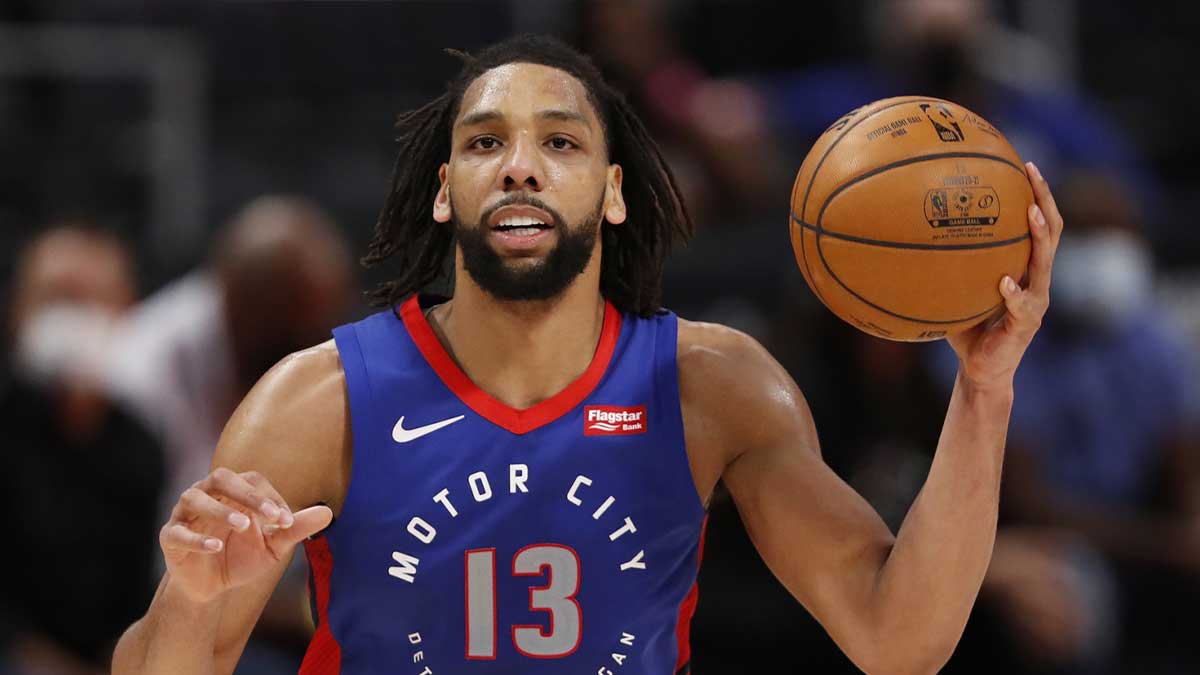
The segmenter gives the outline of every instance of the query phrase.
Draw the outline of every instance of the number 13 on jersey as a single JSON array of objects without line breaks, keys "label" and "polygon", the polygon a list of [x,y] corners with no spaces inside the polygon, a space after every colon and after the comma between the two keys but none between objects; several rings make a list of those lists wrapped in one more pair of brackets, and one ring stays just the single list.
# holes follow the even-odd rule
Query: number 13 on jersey
[{"label": "number 13 on jersey", "polygon": [[[537,544],[523,547],[513,557],[511,574],[515,577],[546,577],[546,586],[529,586],[529,608],[549,614],[549,630],[539,625],[513,625],[510,630],[516,650],[527,657],[547,659],[562,658],[575,652],[581,642],[583,622],[582,610],[575,597],[579,589],[581,574],[580,560],[574,549],[560,544]],[[466,638],[466,658],[473,660],[495,660],[497,650],[496,553],[494,548],[469,550],[465,552]]]}]

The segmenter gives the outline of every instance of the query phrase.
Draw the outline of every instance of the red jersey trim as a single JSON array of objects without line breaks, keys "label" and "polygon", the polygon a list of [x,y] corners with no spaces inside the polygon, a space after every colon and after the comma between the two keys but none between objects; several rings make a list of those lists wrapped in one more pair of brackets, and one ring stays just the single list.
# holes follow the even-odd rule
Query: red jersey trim
[{"label": "red jersey trim", "polygon": [[[695,582],[681,604],[676,626],[677,650],[678,658],[673,672],[677,672],[689,663],[691,657],[690,644],[690,625],[698,604],[698,582]],[[703,557],[704,543],[708,520],[707,514],[703,522],[700,536],[697,566],[698,570]]]},{"label": "red jersey trim", "polygon": [[551,423],[579,405],[592,393],[603,377],[614,353],[622,322],[621,315],[612,304],[606,301],[601,335],[593,359],[584,373],[564,389],[550,398],[526,409],[514,408],[496,399],[475,385],[451,358],[427,321],[415,295],[400,306],[400,316],[419,351],[446,386],[465,404],[482,417],[515,434],[523,434]]},{"label": "red jersey trim", "polygon": [[333,564],[333,558],[325,536],[303,542],[311,570],[309,593],[315,600],[317,616],[313,618],[317,623],[316,630],[311,640],[299,670],[299,675],[338,675],[341,671],[341,648],[331,631],[328,614],[330,598],[330,580]]}]

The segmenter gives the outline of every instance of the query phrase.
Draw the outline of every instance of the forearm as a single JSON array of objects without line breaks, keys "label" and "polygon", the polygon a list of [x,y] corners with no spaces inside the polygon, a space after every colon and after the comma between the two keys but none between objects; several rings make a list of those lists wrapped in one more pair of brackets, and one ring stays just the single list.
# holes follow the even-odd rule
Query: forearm
[{"label": "forearm", "polygon": [[217,671],[215,645],[221,610],[222,599],[203,604],[192,601],[173,588],[168,573],[163,579],[145,616],[128,629],[118,643],[114,653],[112,671],[114,675],[129,675],[145,673],[201,674],[210,675]]},{"label": "forearm", "polygon": [[914,656],[913,662],[921,663],[926,659],[948,658],[959,639],[988,567],[995,539],[1002,460],[1012,400],[1012,383],[986,389],[970,383],[960,374],[956,381],[941,436],[928,478],[901,527],[893,547],[880,572],[875,591],[874,608],[880,637],[898,658],[897,649]]}]

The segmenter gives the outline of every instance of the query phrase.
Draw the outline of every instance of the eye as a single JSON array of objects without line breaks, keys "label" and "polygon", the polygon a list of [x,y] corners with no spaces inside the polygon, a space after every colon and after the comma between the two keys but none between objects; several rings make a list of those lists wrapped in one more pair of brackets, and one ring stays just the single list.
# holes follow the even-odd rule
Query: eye
[{"label": "eye", "polygon": [[469,148],[484,150],[489,150],[497,148],[499,145],[499,141],[497,138],[490,136],[483,136],[474,140],[469,144]]},{"label": "eye", "polygon": [[557,150],[562,150],[573,149],[578,147],[573,141],[561,136],[557,136],[550,139],[548,142],[551,147]]}]

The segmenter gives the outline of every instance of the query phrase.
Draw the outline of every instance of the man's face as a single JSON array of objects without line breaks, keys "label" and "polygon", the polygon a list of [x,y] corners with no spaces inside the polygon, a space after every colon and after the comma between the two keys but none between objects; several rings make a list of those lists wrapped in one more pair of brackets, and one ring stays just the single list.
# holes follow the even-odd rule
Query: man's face
[{"label": "man's face", "polygon": [[34,244],[20,266],[21,273],[17,281],[12,321],[18,330],[25,321],[42,310],[57,305],[67,305],[89,307],[111,315],[117,315],[133,304],[135,297],[132,264],[126,252],[115,242],[67,227],[53,231]]},{"label": "man's face", "polygon": [[117,317],[131,306],[135,298],[132,263],[127,253],[118,242],[101,235],[63,225],[43,235],[26,251],[20,262],[10,320],[13,342],[13,366],[23,379],[35,384],[58,386],[68,382],[74,387],[93,377],[106,349]]},{"label": "man's face", "polygon": [[442,184],[434,205],[434,220],[453,223],[465,269],[479,286],[500,299],[519,300],[545,299],[557,295],[586,268],[599,245],[599,226],[603,218],[614,224],[624,221],[625,211],[620,195],[621,168],[609,164],[603,128],[581,82],[566,72],[537,64],[511,63],[487,71],[467,88],[453,129],[450,161],[439,170]]}]

